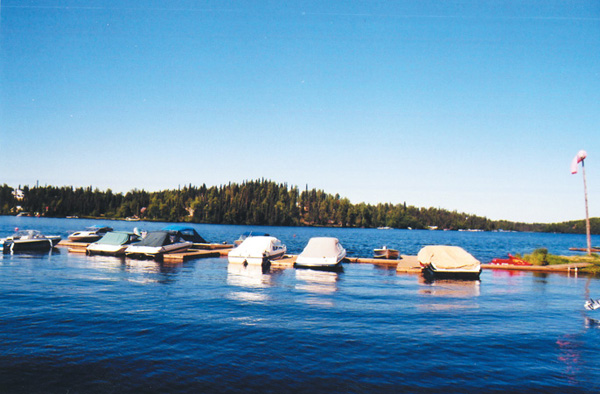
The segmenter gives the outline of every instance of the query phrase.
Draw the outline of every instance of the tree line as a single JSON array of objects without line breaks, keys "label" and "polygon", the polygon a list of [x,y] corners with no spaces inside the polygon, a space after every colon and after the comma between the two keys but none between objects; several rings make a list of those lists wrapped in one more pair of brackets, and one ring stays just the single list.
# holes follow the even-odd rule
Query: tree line
[{"label": "tree line", "polygon": [[[375,228],[382,227],[424,229],[432,228],[454,230],[471,229],[489,231],[497,230],[514,231],[585,232],[585,226],[577,222],[554,224],[532,224],[503,221],[493,221],[484,217],[437,208],[421,208],[405,204],[381,203],[374,205],[364,203],[352,204],[349,199],[314,189],[301,190],[296,186],[261,179],[211,187],[187,185],[180,189],[151,192],[135,189],[125,193],[113,193],[111,189],[103,191],[93,187],[51,186],[19,187],[24,197],[19,201],[15,195],[15,189],[5,184],[0,189],[0,214],[7,215],[23,212],[42,216],[55,217],[72,216],[123,219],[129,217],[138,217],[145,220],[222,224],[286,226],[318,226]],[[600,234],[600,219],[593,221],[593,234]]]}]

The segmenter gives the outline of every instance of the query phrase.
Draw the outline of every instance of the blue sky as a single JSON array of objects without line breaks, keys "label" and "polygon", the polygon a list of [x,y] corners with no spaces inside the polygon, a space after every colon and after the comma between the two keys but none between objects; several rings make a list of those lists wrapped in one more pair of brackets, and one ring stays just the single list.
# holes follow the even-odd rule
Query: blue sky
[{"label": "blue sky", "polygon": [[290,1],[27,1],[3,0],[0,11],[0,182],[15,186],[28,184],[88,186],[125,192],[132,189],[163,190],[190,183],[214,185],[260,178],[338,193],[354,202],[387,202],[450,209],[500,219],[533,222],[551,222],[584,218],[583,177],[569,174],[569,162],[581,148],[588,151],[586,166],[591,216],[600,216],[600,4],[596,1],[354,1],[350,2]]}]

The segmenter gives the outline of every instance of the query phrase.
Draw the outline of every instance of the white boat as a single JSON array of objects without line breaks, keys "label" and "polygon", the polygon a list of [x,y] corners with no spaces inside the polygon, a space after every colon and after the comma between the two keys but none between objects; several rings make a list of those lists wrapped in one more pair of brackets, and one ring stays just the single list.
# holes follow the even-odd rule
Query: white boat
[{"label": "white boat", "polygon": [[297,258],[294,267],[301,267],[323,269],[332,269],[341,268],[341,262],[346,256],[346,251],[342,246],[337,238],[329,237],[312,237],[309,241],[307,245],[302,252]]},{"label": "white boat", "polygon": [[275,237],[269,236],[252,236],[247,238],[238,246],[229,252],[228,259],[230,263],[241,263],[246,264],[261,265],[271,260],[282,258],[287,250],[286,246],[282,244],[280,240]]},{"label": "white boat", "polygon": [[76,242],[93,242],[97,241],[103,237],[107,233],[113,230],[111,227],[103,225],[97,225],[86,228],[84,231],[78,231],[73,233],[68,236],[69,241]]},{"label": "white boat", "polygon": [[166,253],[183,252],[190,248],[194,243],[185,240],[177,231],[154,231],[149,233],[141,241],[128,247],[125,251],[125,256],[133,258],[147,258],[160,259]]},{"label": "white boat", "polygon": [[0,247],[3,253],[26,252],[44,252],[49,251],[57,245],[61,240],[61,236],[46,236],[36,230],[20,230],[11,236],[6,238],[0,239]]},{"label": "white boat", "polygon": [[457,246],[435,245],[430,245],[422,248],[417,255],[418,260],[423,270],[423,273],[426,277],[437,278],[474,279],[478,279],[481,272],[481,264],[477,259],[463,249]]},{"label": "white boat", "polygon": [[125,250],[132,244],[139,240],[139,236],[133,233],[115,231],[117,232],[110,232],[105,235],[99,240],[89,245],[86,249],[86,254],[91,255],[103,255],[120,256],[125,254]]}]

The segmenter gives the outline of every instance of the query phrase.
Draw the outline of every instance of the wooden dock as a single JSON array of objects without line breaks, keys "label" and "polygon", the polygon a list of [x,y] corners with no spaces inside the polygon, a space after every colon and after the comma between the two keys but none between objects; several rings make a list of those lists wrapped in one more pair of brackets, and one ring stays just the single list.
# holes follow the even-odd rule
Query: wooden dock
[{"label": "wooden dock", "polygon": [[295,262],[297,257],[299,256],[295,255],[284,255],[284,257],[280,259],[275,260],[271,260],[271,267],[278,268],[293,268]]},{"label": "wooden dock", "polygon": [[163,262],[170,263],[178,263],[194,259],[214,257],[221,257],[220,251],[216,250],[195,250],[189,249],[188,251],[179,253],[171,253],[163,254],[162,257]]}]

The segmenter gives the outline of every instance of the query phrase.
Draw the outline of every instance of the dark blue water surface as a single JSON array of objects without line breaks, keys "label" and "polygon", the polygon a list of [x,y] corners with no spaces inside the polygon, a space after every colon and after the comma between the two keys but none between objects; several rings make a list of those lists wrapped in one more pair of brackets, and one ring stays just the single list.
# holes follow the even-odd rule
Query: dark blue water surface
[{"label": "dark blue water surface", "polygon": [[[228,264],[225,258],[202,259],[172,265],[153,262],[70,254],[62,248],[54,253],[31,255],[5,255],[0,258],[0,392],[39,393],[235,392],[286,393],[373,392],[460,393],[481,392],[600,393],[600,310],[587,313],[582,306],[587,297],[600,297],[600,281],[583,275],[518,273],[484,270],[479,281],[438,281],[428,284],[418,275],[397,274],[395,270],[360,264],[345,264],[343,273],[285,269],[267,272]],[[311,236],[338,236],[350,256],[371,256],[373,248],[385,245],[413,255],[426,244],[458,244],[483,262],[512,253],[527,253],[539,247],[547,247],[551,253],[567,254],[570,246],[585,246],[584,235],[301,228],[193,225],[203,237],[215,242],[232,241],[246,230],[266,231],[281,239],[292,253],[299,253]],[[15,227],[62,235],[100,222],[91,220],[0,217],[0,237],[11,234]],[[164,223],[109,221],[117,230],[160,229]]]}]

